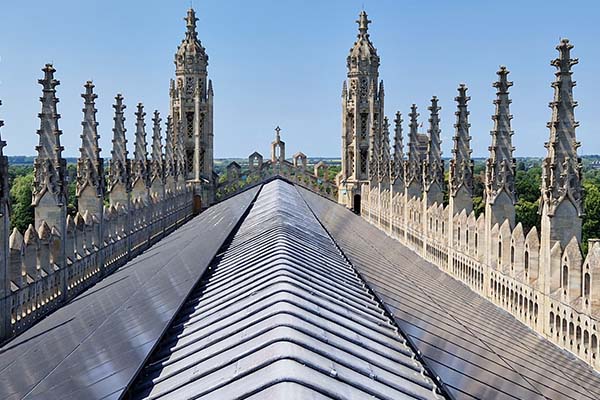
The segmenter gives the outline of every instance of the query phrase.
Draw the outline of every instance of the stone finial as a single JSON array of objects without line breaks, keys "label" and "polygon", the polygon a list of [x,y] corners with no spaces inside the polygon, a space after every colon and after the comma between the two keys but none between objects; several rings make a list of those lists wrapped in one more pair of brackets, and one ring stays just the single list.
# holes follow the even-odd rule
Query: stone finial
[{"label": "stone finial", "polygon": [[54,78],[55,70],[51,64],[47,64],[42,70],[44,74],[44,78],[37,81],[42,85],[43,89],[41,100],[42,107],[40,115],[40,129],[36,132],[39,136],[39,143],[36,147],[37,156],[34,162],[34,181],[32,197],[32,204],[37,207],[46,193],[51,194],[55,206],[66,206],[66,162],[62,157],[63,148],[60,143],[60,137],[62,133],[59,128],[58,123],[60,116],[57,111],[58,98],[56,96],[56,87],[61,83]]},{"label": "stone finial", "polygon": [[382,131],[382,137],[380,141],[379,159],[378,172],[378,181],[385,185],[389,185],[390,181],[390,162],[391,164],[390,155],[389,126],[390,126],[388,118],[384,116]]},{"label": "stone finial", "polygon": [[208,87],[207,92],[208,90],[208,96],[212,97],[213,95],[214,97],[214,93],[212,81],[210,78],[208,81]]},{"label": "stone finial", "polygon": [[128,157],[126,133],[124,111],[126,107],[123,103],[123,98],[121,94],[117,94],[115,98],[115,103],[113,107],[115,111],[112,145],[109,180],[109,191],[113,191],[119,184],[123,187],[125,192],[131,191],[130,168]]},{"label": "stone finial", "polygon": [[455,132],[453,139],[454,142],[452,151],[453,157],[450,163],[450,196],[456,196],[460,189],[464,187],[465,193],[465,197],[471,197],[473,189],[473,162],[471,158],[472,151],[470,147],[471,136],[469,134],[470,125],[468,121],[468,115],[467,104],[470,99],[466,94],[467,90],[466,85],[461,84],[458,89],[459,94],[455,99],[458,109],[455,113],[456,117]]},{"label": "stone finial", "polygon": [[187,12],[187,14],[185,18],[187,31],[186,32],[186,38],[191,38],[196,39],[197,37],[196,24],[198,20],[196,16],[194,8],[190,8]]},{"label": "stone finial", "polygon": [[132,170],[133,181],[131,186],[135,186],[138,181],[143,181],[147,186],[149,182],[147,151],[147,147],[145,125],[145,114],[142,103],[138,103],[137,107],[136,118],[135,146]]},{"label": "stone finial", "polygon": [[394,123],[395,123],[394,136],[394,143],[393,166],[393,177],[394,183],[400,182],[403,186],[404,178],[404,164],[403,141],[402,124],[403,120],[400,112],[398,111],[395,116]]},{"label": "stone finial", "polygon": [[165,154],[165,176],[168,178],[173,178],[177,179],[177,169],[175,164],[174,143],[173,130],[173,126],[172,117],[168,115],[166,123],[166,131]]},{"label": "stone finial", "polygon": [[550,130],[550,138],[546,144],[547,154],[542,166],[542,205],[549,216],[553,216],[559,205],[566,200],[572,203],[579,217],[584,216],[583,203],[583,191],[581,183],[581,161],[576,150],[581,146],[576,137],[576,129],[579,125],[574,116],[574,110],[578,103],[573,100],[573,87],[577,84],[572,79],[571,67],[578,63],[578,59],[572,59],[570,53],[573,46],[568,39],[562,39],[556,48],[559,52],[559,57],[552,61],[551,65],[557,68],[555,81],[551,84],[554,89],[554,99],[549,105],[552,110],[552,119],[547,125]]},{"label": "stone finial", "polygon": [[405,170],[405,186],[410,189],[409,192],[410,197],[420,195],[422,191],[421,185],[422,181],[422,163],[418,140],[418,116],[417,107],[414,103],[411,107],[409,130],[409,139],[407,159]]},{"label": "stone finial", "polygon": [[96,118],[95,100],[98,96],[93,92],[94,86],[91,81],[87,81],[84,87],[86,92],[81,95],[84,100],[84,106],[83,110],[84,116],[82,123],[83,128],[81,136],[82,144],[80,148],[80,157],[77,164],[77,188],[76,193],[79,198],[87,187],[92,187],[97,197],[103,197],[105,185],[104,180],[104,160],[100,157],[99,136],[97,129],[98,124]]},{"label": "stone finial", "polygon": [[[425,159],[423,177],[425,190],[429,192],[432,188],[432,185],[439,185],[436,189],[441,193],[444,186],[444,163],[442,159],[441,142],[441,133],[439,112],[441,109],[438,104],[438,98],[434,95],[431,100],[431,105],[427,108],[430,112],[428,134],[429,132],[429,138],[427,146],[427,151]],[[435,200],[441,200],[439,198]]]},{"label": "stone finial", "polygon": [[151,161],[151,181],[153,182],[158,179],[159,180],[163,180],[163,161],[162,144],[161,127],[160,125],[162,121],[159,111],[155,109],[153,119],[153,129]]},{"label": "stone finial", "polygon": [[347,82],[348,81],[344,80],[342,90],[342,99],[346,99],[348,94],[347,86]]},{"label": "stone finial", "polygon": [[367,13],[366,13],[363,9],[359,15],[359,19],[355,22],[359,25],[359,32],[358,37],[364,36],[368,36],[368,26],[372,21],[368,19]]},{"label": "stone finial", "polygon": [[[491,119],[494,121],[494,127],[491,133],[492,139],[492,143],[489,147],[490,154],[486,164],[486,200],[488,204],[493,205],[500,194],[504,192],[512,205],[516,204],[516,193],[514,184],[516,171],[516,164],[513,155],[514,148],[512,144],[512,138],[513,132],[511,128],[511,121],[510,106],[511,102],[508,90],[514,83],[507,80],[509,72],[505,66],[501,66],[497,73],[498,79],[493,85],[497,90],[497,97],[494,101],[495,107],[495,112]],[[511,220],[511,225],[514,225],[514,216]],[[504,221],[494,221],[501,223]]]}]

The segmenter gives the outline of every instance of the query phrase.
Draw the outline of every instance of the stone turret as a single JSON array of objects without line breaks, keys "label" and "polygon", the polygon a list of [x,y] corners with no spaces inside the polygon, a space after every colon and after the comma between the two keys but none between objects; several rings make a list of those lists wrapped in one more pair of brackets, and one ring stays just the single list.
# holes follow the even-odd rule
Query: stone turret
[{"label": "stone turret", "polygon": [[403,120],[399,110],[396,114],[394,121],[395,126],[394,133],[394,148],[393,159],[392,182],[395,192],[404,192],[404,161],[405,163],[403,148],[403,141],[402,124]]},{"label": "stone turret", "polygon": [[146,113],[144,112],[142,103],[138,103],[136,115],[136,124],[134,158],[132,164],[132,194],[133,198],[137,198],[141,197],[145,200],[146,199],[149,186],[149,174],[147,154],[147,147],[145,125],[146,125],[144,120]]},{"label": "stone turret", "polygon": [[168,116],[166,123],[165,156],[164,165],[164,172],[166,187],[167,190],[173,191],[175,188],[175,184],[177,180],[177,171],[175,157],[175,150],[173,132],[173,124],[171,116]]},{"label": "stone turret", "polygon": [[198,19],[194,10],[189,8],[186,18],[186,34],[175,55],[175,81],[171,84],[169,92],[171,97],[170,106],[170,115],[173,121],[175,139],[178,144],[180,135],[184,147],[186,171],[178,171],[185,179],[193,183],[196,195],[201,196],[204,206],[214,203],[214,191],[215,181],[213,171],[213,100],[214,94],[212,84],[208,78],[207,66],[209,58],[198,37],[197,30],[197,23]]},{"label": "stone turret", "polygon": [[378,175],[379,182],[383,185],[384,188],[389,188],[391,173],[390,169],[391,165],[390,153],[389,128],[390,125],[387,117],[384,117],[383,123],[382,136],[380,143]]},{"label": "stone turret", "polygon": [[545,145],[547,149],[547,155],[543,162],[542,169],[542,187],[540,211],[542,217],[541,230],[542,248],[553,246],[557,241],[564,249],[574,236],[580,242],[582,218],[584,214],[583,205],[583,191],[581,183],[581,161],[577,154],[577,150],[580,144],[576,139],[575,129],[579,124],[574,119],[574,110],[578,103],[573,100],[573,88],[576,84],[572,79],[571,67],[579,62],[571,57],[570,53],[573,46],[568,39],[562,39],[557,48],[560,56],[550,63],[557,68],[556,79],[552,84],[554,91],[554,98],[550,105],[552,112],[552,118],[548,125],[550,132],[550,139]]},{"label": "stone turret", "polygon": [[379,71],[380,59],[370,39],[368,32],[368,24],[372,21],[368,19],[366,12],[362,11],[357,22],[359,26],[357,38],[347,58],[347,76],[342,93],[342,169],[336,180],[339,182],[338,201],[350,208],[355,209],[354,205],[360,202],[361,185],[367,183],[374,174],[369,171],[372,157],[377,150],[370,147],[374,143],[379,143],[383,121],[384,92],[379,80]]},{"label": "stone turret", "polygon": [[409,139],[407,159],[405,167],[405,183],[407,199],[414,197],[421,197],[423,189],[422,184],[422,162],[420,152],[418,146],[418,116],[417,107],[414,103],[411,107],[409,130]]},{"label": "stone turret", "polygon": [[471,154],[469,128],[467,102],[471,99],[466,95],[467,89],[466,85],[461,84],[458,89],[459,94],[455,99],[458,109],[455,113],[456,117],[455,132],[453,150],[452,149],[453,157],[450,162],[449,191],[449,196],[452,214],[460,213],[463,209],[468,214],[473,210],[473,202],[472,198],[473,190],[473,170],[474,166],[471,158]]},{"label": "stone turret", "polygon": [[493,85],[497,90],[497,97],[494,101],[495,107],[495,113],[492,117],[494,128],[491,132],[492,143],[489,148],[490,154],[486,164],[486,212],[491,229],[497,222],[500,226],[507,219],[512,229],[515,225],[515,211],[516,197],[515,184],[516,164],[513,155],[514,148],[512,144],[512,136],[510,106],[510,102],[508,89],[514,84],[507,79],[509,71],[502,65],[497,73],[499,79]]},{"label": "stone turret", "polygon": [[438,104],[437,96],[433,96],[431,100],[431,106],[427,108],[430,112],[429,122],[430,126],[428,131],[429,135],[426,157],[423,166],[423,175],[424,193],[426,196],[426,206],[430,206],[435,203],[439,204],[443,204],[444,176],[444,162],[442,158],[440,133],[441,135],[439,112],[441,109]]},{"label": "stone turret", "polygon": [[158,195],[161,199],[164,195],[164,163],[162,149],[161,122],[160,113],[156,109],[152,120],[153,122],[152,150],[150,164],[150,186],[152,195]]},{"label": "stone turret", "polygon": [[128,158],[127,144],[124,111],[126,107],[123,103],[123,98],[121,94],[117,94],[113,107],[115,110],[112,146],[108,189],[110,204],[114,206],[118,203],[128,208],[129,206],[131,187],[131,177],[130,164]]},{"label": "stone turret", "polygon": [[40,129],[36,132],[39,136],[39,144],[36,148],[37,156],[34,162],[34,182],[32,196],[32,204],[35,209],[35,223],[37,229],[45,221],[57,230],[61,236],[65,234],[66,213],[67,199],[66,161],[62,156],[63,148],[60,143],[60,137],[62,133],[59,128],[58,123],[60,116],[57,112],[57,104],[59,100],[56,96],[56,87],[61,83],[54,78],[55,70],[51,64],[47,64],[42,70],[44,74],[44,78],[38,81],[43,87],[43,93],[41,98],[42,108],[40,115]]},{"label": "stone turret", "polygon": [[93,82],[89,81],[84,85],[85,92],[82,96],[84,100],[84,109],[83,107],[84,118],[82,123],[83,129],[81,136],[82,142],[80,150],[80,155],[77,165],[77,185],[76,192],[78,199],[78,207],[80,211],[87,211],[96,217],[100,221],[102,220],[105,189],[104,160],[100,157],[99,136],[97,129],[95,102],[97,96],[93,91],[94,87]]}]

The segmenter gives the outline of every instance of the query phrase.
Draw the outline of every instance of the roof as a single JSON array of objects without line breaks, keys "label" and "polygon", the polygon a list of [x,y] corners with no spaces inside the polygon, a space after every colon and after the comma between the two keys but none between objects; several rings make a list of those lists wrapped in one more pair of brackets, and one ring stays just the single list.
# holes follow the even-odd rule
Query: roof
[{"label": "roof", "polygon": [[360,217],[309,191],[299,188],[302,195],[319,220],[385,307],[412,344],[423,356],[424,362],[433,373],[440,378],[447,391],[457,399],[600,399],[600,375],[581,360],[538,335],[511,315],[480,296],[464,285],[422,258]]},{"label": "roof", "polygon": [[219,248],[243,216],[259,189],[253,188],[204,212],[116,271],[17,337],[0,348],[0,400],[21,399],[83,399],[118,398],[137,373],[178,310],[204,272]]},{"label": "roof", "polygon": [[587,364],[549,342],[503,311],[352,212],[325,198],[278,179],[235,195],[209,209],[0,349],[0,399],[68,399],[169,398],[195,397],[223,399],[242,397],[251,399],[398,398],[513,399],[600,399],[600,377]]},{"label": "roof", "polygon": [[187,300],[128,393],[130,399],[172,399],[191,398],[214,399],[255,398],[317,399],[334,398],[424,399],[443,398],[436,394],[436,387],[397,328],[308,208],[295,187],[280,180],[274,180],[263,187],[250,212],[231,241],[211,264],[209,272]]}]

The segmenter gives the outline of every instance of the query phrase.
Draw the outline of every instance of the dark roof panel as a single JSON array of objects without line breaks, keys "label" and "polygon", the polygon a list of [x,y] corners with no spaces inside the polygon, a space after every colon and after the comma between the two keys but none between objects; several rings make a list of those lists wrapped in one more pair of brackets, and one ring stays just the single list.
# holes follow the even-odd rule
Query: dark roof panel
[{"label": "dark roof panel", "polygon": [[203,399],[270,398],[305,399],[344,398],[367,399],[438,398],[436,387],[401,335],[308,208],[294,187],[280,180],[276,180],[263,187],[254,205],[231,242],[214,261],[207,275],[194,291],[163,338],[129,393],[131,398],[174,399],[194,397]]},{"label": "dark roof panel", "polygon": [[0,349],[0,399],[96,399],[104,397],[117,398],[135,375],[206,268],[221,245],[241,218],[257,193],[257,188],[251,190],[209,209],[183,226],[67,304],[44,319]]},{"label": "dark roof panel", "polygon": [[383,303],[415,347],[423,354],[426,365],[439,376],[449,392],[457,398],[556,399],[600,399],[600,376],[585,363],[540,336],[503,310],[497,307],[363,219],[338,205],[304,189],[298,188],[311,209],[370,287]]}]

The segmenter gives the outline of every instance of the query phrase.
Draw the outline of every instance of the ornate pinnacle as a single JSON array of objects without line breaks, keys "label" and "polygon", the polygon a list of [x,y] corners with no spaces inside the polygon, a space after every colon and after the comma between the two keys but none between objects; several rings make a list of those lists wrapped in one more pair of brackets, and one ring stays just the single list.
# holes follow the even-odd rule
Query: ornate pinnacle
[{"label": "ornate pinnacle", "polygon": [[133,175],[133,186],[139,180],[141,180],[148,184],[147,151],[147,147],[145,125],[144,119],[146,114],[143,110],[143,106],[141,102],[137,104],[136,120],[135,145],[134,153],[134,157],[132,169]]},{"label": "ornate pinnacle", "polygon": [[432,183],[438,183],[442,188],[444,184],[444,164],[442,159],[441,144],[441,140],[440,135],[441,131],[439,127],[440,122],[439,113],[441,109],[438,104],[438,98],[434,95],[431,100],[431,106],[428,107],[430,114],[429,122],[430,126],[428,130],[429,136],[426,158],[424,165],[425,170],[423,176],[426,189],[429,189]]},{"label": "ornate pinnacle", "polygon": [[421,159],[418,144],[418,118],[419,114],[417,111],[417,107],[414,103],[411,107],[409,129],[409,148],[407,157],[406,174],[406,185],[410,185],[414,181],[420,184],[421,180]]},{"label": "ornate pinnacle", "polygon": [[470,147],[470,138],[469,131],[470,125],[468,121],[468,117],[467,102],[471,99],[466,95],[467,89],[466,85],[461,84],[458,89],[459,94],[455,99],[458,109],[455,113],[456,117],[454,143],[452,152],[454,156],[450,162],[450,195],[455,196],[461,186],[465,187],[469,195],[472,194],[473,182],[473,162],[470,156],[472,151]]},{"label": "ornate pinnacle", "polygon": [[363,36],[367,36],[369,22],[370,24],[372,21],[368,19],[367,13],[364,10],[360,12],[359,18],[356,22],[359,26],[359,33],[358,35],[359,37]]},{"label": "ornate pinnacle", "polygon": [[122,184],[127,192],[131,191],[130,178],[130,168],[128,160],[128,156],[127,145],[124,111],[126,107],[123,103],[123,98],[121,94],[117,94],[113,107],[115,110],[113,134],[113,147],[111,153],[109,184],[109,190],[112,191],[118,184]]},{"label": "ornate pinnacle", "polygon": [[208,95],[210,96],[214,96],[213,86],[212,81],[210,78],[208,81]]},{"label": "ornate pinnacle", "polygon": [[36,132],[39,136],[39,144],[36,148],[38,154],[34,163],[34,182],[32,204],[36,207],[46,192],[53,194],[56,205],[64,205],[66,200],[66,182],[65,178],[66,162],[62,157],[63,148],[60,144],[60,137],[62,133],[58,126],[59,115],[56,107],[59,100],[56,96],[56,87],[61,83],[53,77],[55,70],[51,64],[47,64],[42,70],[44,74],[44,78],[37,81],[43,86],[43,93],[41,98],[42,108],[40,115],[40,129]]},{"label": "ornate pinnacle", "polygon": [[81,135],[82,143],[80,150],[80,156],[77,166],[77,196],[81,195],[87,186],[92,186],[98,196],[103,196],[104,192],[104,179],[103,160],[100,156],[100,149],[98,143],[99,137],[97,129],[95,102],[97,95],[93,92],[94,86],[91,81],[87,81],[85,85],[85,92],[81,95],[84,100],[84,109],[83,107],[84,119],[82,122],[83,130]]},{"label": "ornate pinnacle", "polygon": [[162,120],[161,121],[160,115],[158,110],[155,110],[153,119],[153,140],[152,144],[151,165],[151,180],[153,181],[156,179],[162,179],[163,175],[163,164],[162,145],[161,128],[160,124]]},{"label": "ornate pinnacle", "polygon": [[377,134],[378,130],[378,122],[376,118],[373,122],[372,133],[370,136],[370,142],[369,147],[370,151],[369,166],[369,179],[374,182],[378,177],[379,156],[380,146],[380,138]]},{"label": "ornate pinnacle", "polygon": [[380,143],[379,159],[378,174],[379,181],[385,184],[389,184],[390,174],[390,156],[389,127],[390,125],[387,117],[384,117],[383,124],[382,135],[382,139]]},{"label": "ornate pinnacle", "polygon": [[562,39],[556,48],[559,52],[559,57],[550,63],[557,68],[556,78],[552,85],[554,89],[554,97],[550,105],[552,112],[552,118],[548,125],[550,132],[550,139],[545,145],[547,149],[547,156],[543,163],[542,174],[542,200],[548,207],[549,214],[553,215],[555,210],[563,199],[567,198],[572,202],[580,216],[584,216],[583,203],[583,192],[581,182],[581,160],[576,153],[581,144],[576,140],[576,129],[579,125],[574,116],[574,110],[578,103],[573,100],[573,88],[576,84],[572,79],[571,67],[577,64],[579,60],[571,58],[570,53],[573,46],[568,39]]},{"label": "ornate pinnacle", "polygon": [[403,183],[404,177],[404,156],[403,149],[402,126],[403,121],[400,112],[397,112],[394,121],[395,125],[393,165],[393,178],[394,182],[400,179]]},{"label": "ornate pinnacle", "polygon": [[175,177],[176,181],[177,173],[175,164],[174,147],[173,128],[172,117],[168,115],[166,123],[166,132],[165,155],[165,177]]},{"label": "ornate pinnacle", "polygon": [[492,139],[492,143],[489,148],[490,154],[486,164],[486,199],[489,204],[493,204],[498,196],[503,190],[508,195],[514,205],[516,202],[516,194],[514,184],[516,169],[515,161],[512,155],[514,150],[511,137],[514,133],[511,129],[510,99],[508,89],[514,84],[508,80],[508,71],[506,67],[501,66],[497,73],[498,79],[493,85],[497,90],[497,97],[494,103],[496,107],[495,113],[492,117],[494,124],[494,128],[491,132]]}]

